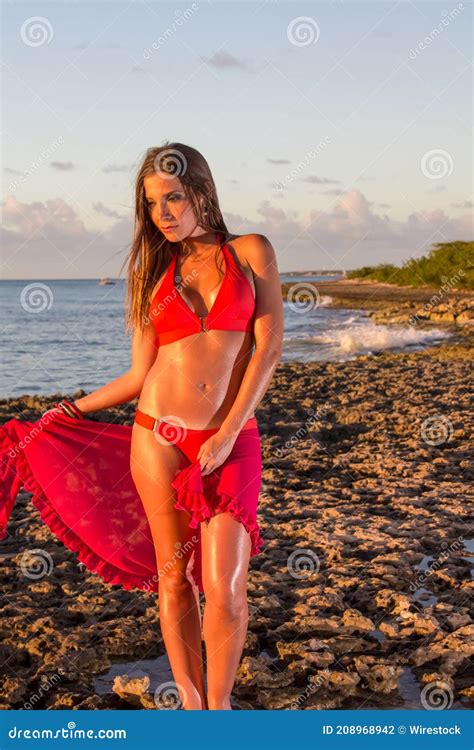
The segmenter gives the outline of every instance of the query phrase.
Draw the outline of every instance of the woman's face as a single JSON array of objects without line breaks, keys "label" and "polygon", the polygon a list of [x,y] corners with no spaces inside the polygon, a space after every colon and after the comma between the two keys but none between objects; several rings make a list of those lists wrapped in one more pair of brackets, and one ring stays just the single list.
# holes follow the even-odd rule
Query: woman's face
[{"label": "woman's face", "polygon": [[186,196],[179,177],[162,177],[157,173],[144,178],[145,199],[151,220],[170,242],[177,242],[191,236],[199,235],[205,230],[198,225],[192,205]]}]

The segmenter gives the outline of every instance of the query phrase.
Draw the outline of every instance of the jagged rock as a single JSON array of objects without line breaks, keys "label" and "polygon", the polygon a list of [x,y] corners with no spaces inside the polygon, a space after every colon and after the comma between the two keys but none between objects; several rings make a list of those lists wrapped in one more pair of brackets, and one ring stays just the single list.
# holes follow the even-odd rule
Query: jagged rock
[{"label": "jagged rock", "polygon": [[338,691],[342,691],[346,696],[352,694],[360,681],[360,676],[355,672],[347,672],[324,670],[325,671],[320,671],[316,674],[309,677],[309,681],[321,690],[333,689]]},{"label": "jagged rock", "polygon": [[15,704],[22,700],[24,700],[27,695],[28,690],[26,681],[19,677],[7,676],[0,682],[0,700],[8,704]]},{"label": "jagged rock", "polygon": [[260,657],[244,657],[241,662],[237,671],[236,682],[241,687],[255,687],[270,688],[283,687],[292,684],[294,677],[290,672],[273,672],[268,668],[267,660]]},{"label": "jagged rock", "polygon": [[323,652],[307,652],[305,655],[305,660],[312,665],[318,667],[326,667],[332,664],[335,660],[335,656],[329,651]]},{"label": "jagged rock", "polygon": [[399,676],[403,673],[404,669],[378,660],[370,656],[354,657],[354,664],[357,671],[372,692],[377,693],[390,693],[397,689]]},{"label": "jagged rock", "polygon": [[456,320],[457,325],[474,325],[474,311],[463,311],[457,315]]},{"label": "jagged rock", "polygon": [[394,623],[380,623],[377,628],[388,638],[397,638],[399,631],[398,626]]},{"label": "jagged rock", "polygon": [[352,609],[348,609],[343,612],[342,619],[343,624],[352,630],[352,632],[358,631],[359,632],[369,632],[374,630],[375,626],[372,620],[362,615],[358,610]]},{"label": "jagged rock", "polygon": [[126,675],[117,675],[114,679],[112,690],[121,697],[128,696],[141,696],[149,689],[150,683],[150,679],[148,675],[141,677],[130,678]]},{"label": "jagged rock", "polygon": [[295,618],[296,625],[300,625],[307,632],[350,634],[351,628],[344,626],[340,617],[312,617],[300,618]]},{"label": "jagged rock", "polygon": [[473,638],[474,626],[470,625],[460,628],[439,641],[428,646],[419,647],[414,653],[412,658],[415,666],[420,666],[427,663],[441,660],[442,668],[444,672],[451,673],[457,669],[457,667],[474,654],[474,642]]},{"label": "jagged rock", "polygon": [[455,613],[446,618],[447,624],[454,630],[463,627],[463,626],[471,624],[471,618],[469,614]]},{"label": "jagged rock", "polygon": [[90,695],[82,691],[74,690],[61,690],[54,693],[48,697],[46,704],[48,709],[72,709],[83,703],[86,701],[90,700]]},{"label": "jagged rock", "polygon": [[466,626],[459,628],[445,637],[442,643],[444,647],[457,651],[467,656],[471,656],[474,655],[474,623]]},{"label": "jagged rock", "polygon": [[259,690],[256,695],[258,703],[268,710],[299,710],[304,703],[302,691],[297,688],[289,688],[283,692],[280,690]]},{"label": "jagged rock", "polygon": [[279,655],[281,659],[293,656],[299,656],[303,658],[308,651],[308,642],[289,642],[277,641],[275,644]]},{"label": "jagged rock", "polygon": [[[288,705],[306,690],[302,710],[354,708],[366,700],[371,678],[377,691],[371,701],[393,708],[403,702],[394,693],[381,693],[377,683],[395,683],[398,669],[419,665],[415,675],[442,675],[444,681],[454,680],[456,696],[467,702],[469,686],[467,679],[473,637],[467,604],[474,590],[469,578],[469,560],[459,539],[470,539],[470,439],[474,425],[466,384],[472,376],[471,326],[450,326],[454,338],[408,353],[383,352],[343,362],[279,363],[273,382],[258,411],[262,440],[263,473],[258,515],[265,544],[264,553],[251,559],[249,582],[250,621],[243,658],[253,658],[233,688],[241,707],[255,710]],[[159,623],[159,597],[108,585],[77,563],[77,556],[55,540],[31,503],[30,493],[20,494],[1,545],[3,598],[0,614],[0,661],[19,682],[10,684],[11,698],[27,691],[15,704],[0,695],[0,707],[20,708],[40,683],[40,677],[51,680],[63,666],[67,675],[42,696],[41,708],[64,707],[98,710],[159,709],[149,692],[121,698],[115,691],[93,696],[94,681],[116,662],[134,666],[140,659],[160,657],[165,651]],[[46,582],[26,580],[20,573],[23,550],[39,547],[48,551],[56,563]],[[51,398],[0,399],[0,418],[37,418]],[[287,558],[297,548],[311,550],[319,560],[319,574],[295,579],[288,573]],[[298,443],[280,458],[275,454],[307,420],[313,408],[319,419],[298,434]],[[413,300],[398,312],[413,315],[431,297],[412,290]],[[115,423],[132,422],[134,405],[112,409]],[[455,311],[458,318],[471,307],[459,305],[437,310],[438,314]],[[420,585],[430,590],[435,602],[420,597]],[[356,670],[354,659],[361,659],[363,678]],[[366,670],[368,656],[376,660]],[[371,285],[361,289],[366,298]],[[399,308],[396,297],[389,306]]]},{"label": "jagged rock", "polygon": [[426,684],[434,682],[442,682],[450,687],[450,688],[454,688],[454,681],[452,677],[447,674],[443,673],[422,673],[420,680],[422,684]]},{"label": "jagged rock", "polygon": [[150,685],[150,679],[148,675],[140,677],[130,678],[126,675],[116,675],[111,690],[123,700],[136,708],[154,709],[159,708],[159,695],[156,701],[154,696],[152,696],[147,692]]}]

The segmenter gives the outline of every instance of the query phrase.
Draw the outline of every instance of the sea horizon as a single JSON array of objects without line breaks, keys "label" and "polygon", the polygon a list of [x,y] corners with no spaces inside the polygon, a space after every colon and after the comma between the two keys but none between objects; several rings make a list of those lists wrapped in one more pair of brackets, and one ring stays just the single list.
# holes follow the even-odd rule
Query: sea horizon
[{"label": "sea horizon", "polygon": [[[4,366],[0,379],[0,398],[5,399],[28,395],[49,395],[53,393],[70,393],[81,389],[89,393],[118,377],[129,369],[131,361],[131,335],[125,332],[125,279],[104,287],[95,279],[55,279],[47,282],[4,280],[0,304],[0,313],[6,322],[0,334]],[[441,343],[452,334],[433,325],[428,329],[410,326],[376,325],[366,310],[353,307],[332,307],[333,298],[321,289],[316,304],[296,303],[285,296],[283,301],[284,315],[284,335],[281,362],[342,362],[366,355],[373,355],[385,350],[400,351],[415,351],[427,345]],[[290,277],[280,274],[282,281],[326,281],[331,277]]]}]

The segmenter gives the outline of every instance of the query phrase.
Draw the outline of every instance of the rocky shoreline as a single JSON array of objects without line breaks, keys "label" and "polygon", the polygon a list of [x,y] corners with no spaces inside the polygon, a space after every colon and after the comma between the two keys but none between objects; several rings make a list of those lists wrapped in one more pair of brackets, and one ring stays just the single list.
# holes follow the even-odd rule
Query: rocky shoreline
[{"label": "rocky shoreline", "polygon": [[[264,469],[259,515],[265,546],[262,554],[252,559],[249,587],[250,621],[245,649],[233,693],[235,709],[283,709],[431,707],[467,708],[474,698],[474,688],[468,670],[473,651],[472,570],[472,468],[468,452],[474,417],[469,405],[472,347],[465,341],[408,354],[383,354],[342,363],[280,364],[257,415],[261,433]],[[13,511],[6,538],[0,543],[1,583],[4,594],[0,623],[2,675],[0,708],[157,709],[155,685],[146,680],[150,662],[162,663],[165,651],[159,628],[157,603],[153,595],[104,584],[52,535],[23,492]],[[61,394],[49,398],[30,396],[0,401],[0,419],[37,419]],[[33,580],[24,574],[39,549],[47,552],[55,563],[49,575]],[[132,424],[135,402],[89,416],[98,420]],[[114,691],[98,693],[96,681],[118,663],[130,665],[115,677]]]},{"label": "rocky shoreline", "polygon": [[343,279],[338,281],[327,281],[286,283],[282,285],[282,295],[287,301],[299,299],[303,305],[305,299],[313,298],[316,305],[321,297],[331,298],[330,302],[325,303],[325,307],[347,308],[368,311],[375,323],[392,324],[406,323],[413,325],[426,323],[445,324],[454,324],[458,326],[474,326],[474,292],[469,290],[451,289],[438,289],[426,287],[405,287],[369,281]]}]

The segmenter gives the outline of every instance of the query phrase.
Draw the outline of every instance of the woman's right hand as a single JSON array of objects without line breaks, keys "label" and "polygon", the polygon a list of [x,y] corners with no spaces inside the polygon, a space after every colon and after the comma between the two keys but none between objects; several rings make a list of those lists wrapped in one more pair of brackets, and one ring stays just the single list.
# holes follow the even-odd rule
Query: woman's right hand
[{"label": "woman's right hand", "polygon": [[71,402],[65,399],[54,404],[54,407],[45,411],[42,415],[43,418],[47,414],[62,414],[79,420],[84,419],[84,414],[80,410],[75,404],[75,402]]},{"label": "woman's right hand", "polygon": [[47,410],[43,413],[41,414],[41,418],[45,417],[47,414],[54,413],[63,413],[62,410],[56,407],[54,407],[52,408]]}]

